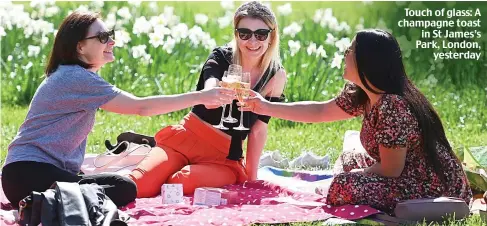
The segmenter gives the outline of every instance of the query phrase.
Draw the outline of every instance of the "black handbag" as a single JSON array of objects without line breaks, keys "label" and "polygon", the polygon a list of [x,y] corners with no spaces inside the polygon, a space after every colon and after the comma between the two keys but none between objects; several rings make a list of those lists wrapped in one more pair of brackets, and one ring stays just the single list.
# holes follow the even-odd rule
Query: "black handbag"
[{"label": "black handbag", "polygon": [[19,202],[19,225],[25,226],[28,225],[39,225],[41,221],[41,208],[43,197],[42,193],[33,191],[29,196],[28,196],[23,199]]},{"label": "black handbag", "polygon": [[33,192],[19,202],[19,219],[18,224],[22,226],[35,226],[41,223],[44,226],[70,225],[115,226],[127,225],[126,221],[131,217],[125,216],[123,212],[119,212],[115,205],[104,193],[103,188],[95,184],[88,184],[78,185],[77,183],[59,182],[55,182],[50,188],[44,192]]}]

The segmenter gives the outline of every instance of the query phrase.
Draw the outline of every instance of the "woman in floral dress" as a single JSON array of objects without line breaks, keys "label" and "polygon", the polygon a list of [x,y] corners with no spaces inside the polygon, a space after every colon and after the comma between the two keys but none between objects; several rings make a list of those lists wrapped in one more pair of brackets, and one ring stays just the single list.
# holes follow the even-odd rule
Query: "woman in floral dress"
[{"label": "woman in floral dress", "polygon": [[462,198],[468,203],[472,195],[465,173],[460,162],[454,153],[447,139],[439,116],[425,97],[411,82],[406,75],[399,45],[396,40],[390,33],[380,30],[366,30],[358,32],[351,45],[345,52],[344,78],[348,81],[343,90],[336,98],[325,102],[308,101],[291,103],[270,103],[256,93],[247,101],[244,109],[260,114],[300,122],[330,122],[362,116],[363,120],[360,136],[361,142],[366,151],[362,153],[354,150],[345,150],[335,163],[335,177],[328,190],[326,200],[331,205],[360,204],[369,205],[380,210],[391,213],[398,202],[405,200],[445,196]]}]

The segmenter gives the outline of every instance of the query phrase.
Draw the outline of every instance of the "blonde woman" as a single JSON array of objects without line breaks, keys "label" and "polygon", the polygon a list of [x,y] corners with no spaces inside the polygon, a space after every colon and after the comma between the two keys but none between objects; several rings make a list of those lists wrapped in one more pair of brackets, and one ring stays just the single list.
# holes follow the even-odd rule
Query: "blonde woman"
[{"label": "blonde woman", "polygon": [[[164,128],[155,135],[157,146],[151,151],[149,156],[129,175],[136,183],[138,188],[138,197],[152,197],[160,194],[160,186],[165,183],[183,183],[184,194],[190,194],[194,192],[195,188],[204,186],[217,187],[256,179],[259,159],[265,144],[267,135],[267,127],[270,117],[247,112],[243,115],[243,124],[251,130],[245,131],[233,130],[239,123],[225,124],[230,130],[219,130],[212,126],[220,122],[223,108],[219,105],[196,105],[189,114],[185,116],[181,124]],[[243,72],[250,72],[251,89],[259,93],[270,101],[281,101],[286,79],[286,75],[279,58],[279,42],[278,27],[275,16],[271,10],[262,4],[254,1],[242,4],[236,11],[234,18],[234,39],[232,44],[214,49],[203,66],[197,86],[197,90],[209,89],[217,86],[222,79],[224,72],[228,70],[230,64],[240,64]],[[232,113],[234,118],[239,118],[240,114],[234,100]],[[243,142],[247,138],[247,150],[245,163],[243,157]]]}]

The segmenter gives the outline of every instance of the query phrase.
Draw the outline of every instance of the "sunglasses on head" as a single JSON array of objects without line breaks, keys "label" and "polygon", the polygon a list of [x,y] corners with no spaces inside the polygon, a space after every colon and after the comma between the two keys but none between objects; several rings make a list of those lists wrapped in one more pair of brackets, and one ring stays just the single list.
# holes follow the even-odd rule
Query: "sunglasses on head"
[{"label": "sunglasses on head", "polygon": [[255,31],[245,28],[238,28],[236,29],[235,29],[238,33],[240,39],[243,40],[249,40],[253,34],[255,38],[260,41],[265,41],[268,37],[269,33],[273,31],[273,29],[259,29]]},{"label": "sunglasses on head", "polygon": [[115,34],[114,30],[110,30],[112,31],[103,31],[98,33],[97,35],[85,38],[83,40],[87,39],[91,39],[96,38],[103,44],[106,44],[108,42],[109,38],[112,38],[113,41],[115,38]]}]

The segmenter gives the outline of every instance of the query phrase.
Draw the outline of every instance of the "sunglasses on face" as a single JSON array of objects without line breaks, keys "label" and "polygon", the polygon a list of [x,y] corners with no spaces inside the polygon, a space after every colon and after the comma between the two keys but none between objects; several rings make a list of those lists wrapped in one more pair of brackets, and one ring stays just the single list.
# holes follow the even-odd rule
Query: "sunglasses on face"
[{"label": "sunglasses on face", "polygon": [[89,39],[97,38],[102,44],[106,44],[110,37],[113,41],[115,38],[115,34],[114,30],[110,30],[112,31],[103,31],[98,33],[97,35],[85,38],[82,40]]},{"label": "sunglasses on face", "polygon": [[265,41],[268,37],[269,33],[273,31],[273,29],[259,29],[255,31],[245,28],[237,28],[236,30],[238,33],[240,39],[243,40],[249,40],[253,34],[255,38],[260,41]]}]

